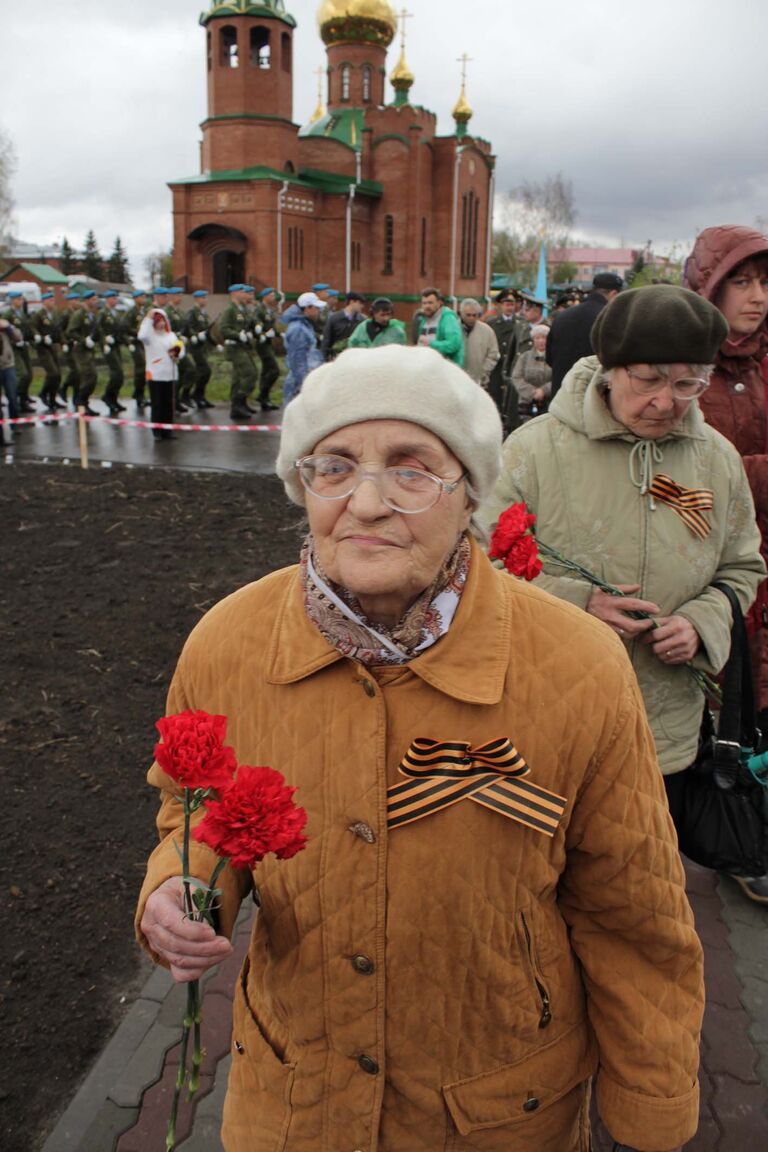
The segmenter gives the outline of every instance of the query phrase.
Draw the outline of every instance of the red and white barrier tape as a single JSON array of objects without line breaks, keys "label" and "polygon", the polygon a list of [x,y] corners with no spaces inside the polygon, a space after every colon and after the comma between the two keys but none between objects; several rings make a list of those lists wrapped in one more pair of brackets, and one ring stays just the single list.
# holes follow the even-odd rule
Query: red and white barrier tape
[{"label": "red and white barrier tape", "polygon": [[[279,432],[282,426],[275,424],[195,424],[165,423],[109,417],[100,415],[94,416],[83,415],[82,418],[85,423],[100,422],[115,426],[178,431],[223,432]],[[63,421],[81,419],[79,413],[66,412],[68,413],[54,413],[5,419],[0,419],[0,425],[29,425],[34,424],[47,425]]]}]

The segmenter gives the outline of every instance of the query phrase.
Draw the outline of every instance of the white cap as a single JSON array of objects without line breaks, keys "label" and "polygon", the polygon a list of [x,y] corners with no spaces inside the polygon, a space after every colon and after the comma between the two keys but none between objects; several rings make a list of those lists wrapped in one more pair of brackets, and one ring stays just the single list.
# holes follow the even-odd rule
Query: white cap
[{"label": "white cap", "polygon": [[297,303],[298,307],[303,309],[309,306],[314,306],[322,308],[327,306],[326,302],[320,299],[315,293],[310,291],[302,294],[298,297]]}]

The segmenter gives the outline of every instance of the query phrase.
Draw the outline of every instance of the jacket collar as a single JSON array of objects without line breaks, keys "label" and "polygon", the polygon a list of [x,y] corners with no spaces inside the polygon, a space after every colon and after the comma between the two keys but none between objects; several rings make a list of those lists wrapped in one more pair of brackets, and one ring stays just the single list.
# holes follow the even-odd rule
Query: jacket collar
[{"label": "jacket collar", "polygon": [[[447,634],[407,665],[413,673],[436,689],[458,700],[476,704],[496,704],[501,699],[508,667],[511,638],[511,611],[508,600],[500,596],[497,573],[473,539],[469,573],[458,610]],[[298,566],[289,581],[277,614],[266,657],[266,680],[273,684],[287,684],[300,681],[345,658],[327,642],[306,615]]]}]

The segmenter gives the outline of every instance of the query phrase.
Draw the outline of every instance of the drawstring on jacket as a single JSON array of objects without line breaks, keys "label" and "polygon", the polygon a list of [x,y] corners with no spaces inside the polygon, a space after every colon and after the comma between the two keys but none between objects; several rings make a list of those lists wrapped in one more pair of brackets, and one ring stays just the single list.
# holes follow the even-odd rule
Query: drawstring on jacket
[{"label": "drawstring on jacket", "polygon": [[655,511],[656,505],[653,495],[650,490],[654,477],[654,465],[659,464],[663,461],[663,451],[657,442],[643,439],[636,442],[631,450],[629,460],[629,474],[632,484],[639,489],[641,495],[648,495],[650,509]]}]

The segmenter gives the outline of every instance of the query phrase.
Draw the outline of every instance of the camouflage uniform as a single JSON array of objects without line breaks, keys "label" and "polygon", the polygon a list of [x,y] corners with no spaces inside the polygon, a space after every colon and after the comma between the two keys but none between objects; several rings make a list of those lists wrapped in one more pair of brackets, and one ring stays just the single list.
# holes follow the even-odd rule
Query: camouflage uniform
[{"label": "camouflage uniform", "polygon": [[97,385],[96,351],[99,335],[99,315],[82,304],[70,314],[67,321],[66,334],[67,342],[73,351],[79,378],[79,384],[75,400],[76,407],[84,407],[88,415],[97,415],[90,407],[89,402]]},{"label": "camouflage uniform", "polygon": [[105,306],[99,317],[98,332],[109,377],[102,399],[109,409],[110,415],[116,416],[126,408],[119,402],[119,395],[124,383],[124,375],[121,352],[123,335],[123,319],[113,307]]},{"label": "camouflage uniform", "polygon": [[261,363],[259,400],[262,410],[275,410],[280,406],[270,403],[270,391],[280,376],[280,369],[274,349],[273,342],[277,335],[277,318],[270,305],[262,302],[256,307],[255,347]]},{"label": "camouflage uniform", "polygon": [[175,304],[169,302],[164,308],[172,329],[185,343],[185,355],[178,360],[178,389],[176,403],[177,411],[187,411],[192,404],[192,391],[196,384],[196,376],[195,367],[191,357],[187,355],[188,349],[188,341],[184,333],[185,323],[185,317]]},{"label": "camouflage uniform", "polygon": [[193,364],[195,375],[194,400],[198,410],[215,406],[205,397],[205,391],[211,376],[211,368],[208,355],[210,320],[204,304],[195,303],[186,316],[184,322],[184,333],[189,342],[188,346]]},{"label": "camouflage uniform", "polygon": [[225,346],[227,358],[232,366],[231,403],[231,416],[235,419],[248,419],[253,412],[247,405],[247,399],[254,391],[258,377],[258,369],[253,351],[253,320],[246,306],[237,303],[232,299],[218,318],[218,327]]},{"label": "camouflage uniform", "polygon": [[17,382],[18,405],[21,413],[35,411],[35,406],[31,399],[29,394],[33,376],[31,357],[31,346],[34,341],[35,330],[25,302],[19,307],[11,307],[4,317],[20,332],[21,340],[13,346],[15,367]]},{"label": "camouflage uniform", "polygon": [[38,360],[45,374],[39,395],[51,412],[62,407],[57,400],[57,394],[61,386],[61,374],[60,355],[63,314],[57,311],[50,310],[43,306],[32,317],[35,330],[35,340]]},{"label": "camouflage uniform", "polygon": [[124,323],[124,333],[133,364],[133,397],[138,409],[142,410],[146,405],[145,393],[146,383],[146,362],[144,345],[138,338],[138,331],[142,321],[148,310],[149,305],[146,299],[141,304],[136,298],[133,311],[126,315]]}]

